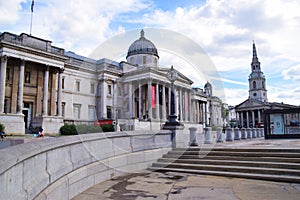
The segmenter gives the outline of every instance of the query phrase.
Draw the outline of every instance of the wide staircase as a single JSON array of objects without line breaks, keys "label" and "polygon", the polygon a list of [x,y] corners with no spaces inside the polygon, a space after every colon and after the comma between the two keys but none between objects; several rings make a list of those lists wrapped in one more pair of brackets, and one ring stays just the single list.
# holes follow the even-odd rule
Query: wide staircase
[{"label": "wide staircase", "polygon": [[300,183],[300,149],[268,149],[246,148],[225,148],[227,147],[209,149],[207,148],[196,148],[192,147],[187,149],[177,148],[169,152],[150,167],[148,170],[166,172],[179,172],[196,174],[211,175],[256,179],[263,180],[286,182],[295,183]]}]

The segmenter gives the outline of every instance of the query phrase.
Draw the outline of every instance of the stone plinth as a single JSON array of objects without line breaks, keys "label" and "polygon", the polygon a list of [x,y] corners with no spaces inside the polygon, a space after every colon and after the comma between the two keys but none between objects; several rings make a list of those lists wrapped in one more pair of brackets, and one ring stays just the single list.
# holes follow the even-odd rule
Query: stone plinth
[{"label": "stone plinth", "polygon": [[4,125],[5,126],[5,130],[6,134],[19,135],[24,135],[25,133],[25,128],[24,115],[22,114],[0,114],[0,123]]},{"label": "stone plinth", "polygon": [[232,134],[232,128],[227,128],[226,131],[226,141],[233,141]]}]

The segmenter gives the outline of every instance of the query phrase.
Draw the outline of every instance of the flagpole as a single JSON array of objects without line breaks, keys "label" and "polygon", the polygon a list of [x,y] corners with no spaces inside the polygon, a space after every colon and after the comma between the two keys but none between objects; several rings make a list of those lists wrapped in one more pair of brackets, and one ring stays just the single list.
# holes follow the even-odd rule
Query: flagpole
[{"label": "flagpole", "polygon": [[31,16],[30,29],[30,36],[32,32],[32,24],[33,12],[31,12]]}]

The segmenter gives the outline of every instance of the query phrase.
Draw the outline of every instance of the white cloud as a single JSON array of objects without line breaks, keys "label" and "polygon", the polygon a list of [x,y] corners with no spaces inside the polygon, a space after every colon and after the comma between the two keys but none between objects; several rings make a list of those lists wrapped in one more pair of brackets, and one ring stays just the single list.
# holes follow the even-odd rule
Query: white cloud
[{"label": "white cloud", "polygon": [[[21,11],[21,7],[20,3],[27,1],[25,0],[1,0],[0,3],[0,26],[7,25],[13,25],[16,21],[20,19],[20,17],[19,12]],[[9,31],[8,29],[7,31]]]},{"label": "white cloud", "polygon": [[291,66],[291,67],[287,69],[282,71],[282,73],[283,79],[288,80],[300,80],[300,64],[296,64],[298,65]]}]

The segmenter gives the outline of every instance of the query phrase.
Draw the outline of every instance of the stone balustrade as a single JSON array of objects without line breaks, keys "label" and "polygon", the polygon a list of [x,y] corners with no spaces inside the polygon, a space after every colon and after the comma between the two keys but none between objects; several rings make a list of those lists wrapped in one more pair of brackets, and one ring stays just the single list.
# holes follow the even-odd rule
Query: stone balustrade
[{"label": "stone balustrade", "polygon": [[36,138],[34,142],[29,142],[0,150],[1,157],[0,162],[0,199],[70,199],[87,189],[98,183],[126,173],[131,173],[143,170],[147,168],[157,159],[170,150],[172,146],[171,135],[171,131],[165,130],[154,133],[150,131],[109,133],[102,133],[54,138]]}]

